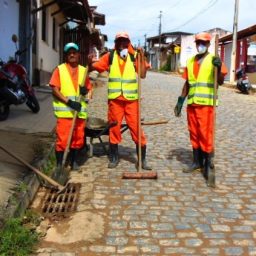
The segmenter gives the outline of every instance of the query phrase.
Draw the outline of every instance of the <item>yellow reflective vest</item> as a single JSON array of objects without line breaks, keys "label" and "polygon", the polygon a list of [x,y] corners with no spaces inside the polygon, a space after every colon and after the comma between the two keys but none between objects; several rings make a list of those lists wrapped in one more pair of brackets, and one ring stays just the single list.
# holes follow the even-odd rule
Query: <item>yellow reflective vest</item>
[{"label": "yellow reflective vest", "polygon": [[112,64],[110,67],[108,83],[108,99],[115,99],[121,95],[122,95],[128,100],[137,100],[138,98],[138,90],[137,75],[135,71],[134,63],[133,63],[129,54],[127,56],[123,74],[121,74],[118,61],[118,56],[116,51],[114,51],[114,54]]},{"label": "yellow reflective vest", "polygon": [[[189,86],[189,90],[187,104],[195,104],[213,106],[214,92],[214,67],[212,63],[212,61],[213,55],[209,53],[207,56],[205,56],[200,65],[199,72],[197,78],[194,75],[194,66],[195,56],[194,56],[187,61],[188,78]],[[216,105],[218,105],[217,94],[216,96]]]},{"label": "yellow reflective vest", "polygon": [[[78,83],[77,92],[75,89],[72,79],[70,75],[67,67],[65,63],[62,64],[58,66],[60,79],[61,86],[60,88],[60,92],[66,97],[70,99],[75,101],[79,98],[80,92],[80,86],[78,85],[84,86],[84,84],[82,84],[84,80],[84,76],[86,71],[86,68],[80,65],[78,65]],[[64,103],[60,101],[55,97],[54,98],[53,103],[54,113],[57,118],[73,118],[74,114],[74,110],[69,107]],[[82,106],[81,110],[78,114],[78,118],[85,119],[87,118],[87,106],[86,102],[82,100],[81,103]]]}]

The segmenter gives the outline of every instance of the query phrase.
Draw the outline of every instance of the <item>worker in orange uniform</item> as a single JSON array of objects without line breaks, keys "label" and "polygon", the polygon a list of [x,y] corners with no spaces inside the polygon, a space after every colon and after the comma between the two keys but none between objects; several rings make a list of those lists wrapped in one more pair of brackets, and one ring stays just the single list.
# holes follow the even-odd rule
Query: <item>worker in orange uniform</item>
[{"label": "worker in orange uniform", "polygon": [[[181,96],[178,97],[178,101],[174,109],[175,115],[180,116],[182,107],[185,99],[187,96],[187,112],[188,128],[190,135],[190,139],[193,150],[193,164],[187,169],[183,170],[183,172],[190,173],[202,169],[206,180],[208,180],[209,173],[214,167],[213,160],[214,152],[213,137],[214,129],[213,125],[214,119],[214,109],[213,105],[214,91],[214,67],[217,67],[218,71],[218,75],[217,77],[219,85],[223,84],[225,75],[227,74],[227,69],[221,61],[219,57],[215,56],[208,52],[208,49],[210,45],[211,35],[208,33],[205,32],[195,35],[195,42],[198,53],[187,61],[187,65],[183,77],[186,81],[183,87]],[[216,100],[216,105],[218,104],[218,100]]]},{"label": "worker in orange uniform", "polygon": [[[137,75],[138,61],[136,57],[137,52],[132,47],[128,33],[124,32],[116,33],[115,42],[115,46],[113,50],[105,54],[97,61],[91,64],[91,69],[99,72],[108,71],[109,73],[108,88],[108,119],[109,123],[117,121],[117,125],[110,128],[109,135],[109,147],[110,151],[108,168],[115,168],[118,164],[119,160],[118,151],[118,145],[121,141],[121,124],[124,117],[130,130],[132,138],[136,145],[137,155],[138,153],[138,86]],[[141,150],[142,168],[146,170],[151,170],[146,161],[146,137],[142,130],[141,135]],[[144,58],[144,52],[140,49],[136,49],[142,56],[140,65],[141,69],[140,77],[145,79],[148,65]]]},{"label": "worker in orange uniform", "polygon": [[56,134],[57,135],[55,149],[56,154],[57,168],[60,169],[63,159],[64,152],[67,146],[68,137],[70,132],[75,111],[78,112],[74,128],[70,146],[70,150],[71,170],[78,170],[77,158],[78,150],[82,148],[84,144],[84,133],[87,115],[87,102],[82,98],[81,102],[78,102],[79,95],[86,95],[91,89],[91,85],[89,80],[86,76],[87,72],[85,67],[79,65],[80,55],[79,46],[71,41],[64,46],[65,62],[61,64],[54,70],[49,83],[52,88],[52,92],[54,97],[53,103],[54,113],[57,119]]}]

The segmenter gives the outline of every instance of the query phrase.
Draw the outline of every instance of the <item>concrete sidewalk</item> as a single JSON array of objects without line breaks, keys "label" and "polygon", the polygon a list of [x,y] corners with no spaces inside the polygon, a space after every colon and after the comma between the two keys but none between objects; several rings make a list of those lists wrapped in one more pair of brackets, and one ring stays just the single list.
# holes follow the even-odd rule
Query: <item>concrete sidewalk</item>
[{"label": "concrete sidewalk", "polygon": [[[28,107],[24,104],[17,106],[11,106],[10,110],[10,114],[7,120],[0,122],[0,140],[1,146],[31,164],[36,158],[41,160],[43,149],[47,148],[48,152],[53,139],[53,133],[55,125],[55,120],[52,109],[52,98],[51,91],[46,87],[41,87],[40,89],[36,89],[36,95],[39,101],[40,107],[40,111],[36,114],[32,113]],[[29,187],[33,184],[38,187],[37,178],[33,175],[31,171],[16,160],[1,150],[0,151],[0,186],[1,190],[0,197],[0,220],[10,215],[13,215],[18,208],[22,205],[25,209],[30,201],[25,197],[19,198],[20,192],[27,193],[31,200],[35,193],[36,187]]]}]

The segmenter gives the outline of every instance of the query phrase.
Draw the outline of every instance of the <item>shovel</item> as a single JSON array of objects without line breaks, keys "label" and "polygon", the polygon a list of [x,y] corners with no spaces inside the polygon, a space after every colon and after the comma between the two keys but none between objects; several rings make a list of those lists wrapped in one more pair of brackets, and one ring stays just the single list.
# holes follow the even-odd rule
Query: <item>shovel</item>
[{"label": "shovel", "polygon": [[24,165],[34,172],[50,184],[55,188],[60,191],[64,191],[66,187],[61,185],[57,182],[46,175],[34,167],[24,160],[22,159],[18,156],[13,153],[9,152],[7,149],[0,145],[0,148],[9,155],[13,157],[13,158],[17,160]]}]

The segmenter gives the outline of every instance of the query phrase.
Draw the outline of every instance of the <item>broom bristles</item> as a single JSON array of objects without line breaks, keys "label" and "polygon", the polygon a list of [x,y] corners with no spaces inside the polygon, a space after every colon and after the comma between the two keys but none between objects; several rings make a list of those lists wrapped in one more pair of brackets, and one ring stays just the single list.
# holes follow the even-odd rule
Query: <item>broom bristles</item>
[{"label": "broom bristles", "polygon": [[124,172],[122,178],[125,179],[157,179],[157,172]]}]

